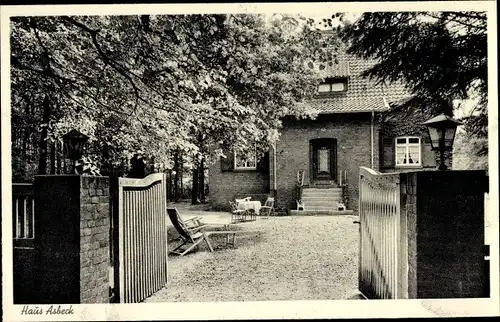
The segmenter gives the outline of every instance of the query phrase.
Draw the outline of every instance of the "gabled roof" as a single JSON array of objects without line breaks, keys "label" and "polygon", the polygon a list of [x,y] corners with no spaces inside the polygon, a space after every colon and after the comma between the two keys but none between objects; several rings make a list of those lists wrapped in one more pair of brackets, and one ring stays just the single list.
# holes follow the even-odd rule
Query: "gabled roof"
[{"label": "gabled roof", "polygon": [[307,103],[321,114],[345,113],[368,112],[374,111],[381,112],[389,110],[389,104],[403,99],[409,97],[409,93],[402,83],[382,84],[376,84],[376,80],[371,80],[365,77],[361,77],[361,73],[373,66],[377,61],[364,59],[349,55],[344,52],[337,53],[339,64],[331,66],[327,65],[324,70],[319,71],[322,77],[329,78],[348,77],[347,92],[339,95],[325,96],[318,97]]}]

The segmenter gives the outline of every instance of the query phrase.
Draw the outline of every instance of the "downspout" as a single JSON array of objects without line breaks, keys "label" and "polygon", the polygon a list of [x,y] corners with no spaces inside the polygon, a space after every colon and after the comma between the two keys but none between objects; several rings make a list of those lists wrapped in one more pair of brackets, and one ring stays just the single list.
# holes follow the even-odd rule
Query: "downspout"
[{"label": "downspout", "polygon": [[372,109],[371,116],[371,167],[369,168],[374,169],[374,112]]},{"label": "downspout", "polygon": [[277,170],[276,168],[277,164],[276,158],[277,154],[276,151],[277,147],[276,146],[276,142],[274,142],[273,147],[273,191],[274,197],[276,197],[277,187],[277,181],[276,176]]}]

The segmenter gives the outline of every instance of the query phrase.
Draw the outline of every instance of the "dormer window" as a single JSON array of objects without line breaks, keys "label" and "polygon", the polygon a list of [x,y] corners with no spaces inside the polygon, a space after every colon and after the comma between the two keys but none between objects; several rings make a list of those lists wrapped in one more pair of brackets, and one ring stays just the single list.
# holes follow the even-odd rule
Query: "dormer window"
[{"label": "dormer window", "polygon": [[342,93],[347,91],[347,79],[326,79],[325,82],[319,84],[318,89],[318,93],[321,94]]}]

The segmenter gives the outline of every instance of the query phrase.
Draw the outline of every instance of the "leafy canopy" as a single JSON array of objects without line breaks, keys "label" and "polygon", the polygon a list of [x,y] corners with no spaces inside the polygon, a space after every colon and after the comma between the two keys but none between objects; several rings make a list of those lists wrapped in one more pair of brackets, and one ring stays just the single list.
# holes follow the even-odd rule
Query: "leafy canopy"
[{"label": "leafy canopy", "polygon": [[[315,115],[304,105],[295,104],[309,98],[320,80],[318,76],[306,63],[321,60],[323,50],[321,33],[312,29],[300,17],[279,15],[269,19],[260,15],[155,15],[151,16],[98,16],[16,17],[11,20],[11,52],[13,137],[29,136],[44,127],[48,128],[48,139],[54,141],[71,128],[76,128],[90,136],[88,154],[100,168],[115,166],[138,150],[160,162],[172,163],[172,151],[181,151],[191,159],[209,158],[221,154],[220,150],[213,151],[208,147],[220,143],[226,147],[234,144],[238,151],[247,152],[255,141],[264,143],[258,146],[261,151],[278,138],[281,117],[289,113],[303,118]],[[50,100],[50,122],[43,122],[42,101],[46,95]]]}]

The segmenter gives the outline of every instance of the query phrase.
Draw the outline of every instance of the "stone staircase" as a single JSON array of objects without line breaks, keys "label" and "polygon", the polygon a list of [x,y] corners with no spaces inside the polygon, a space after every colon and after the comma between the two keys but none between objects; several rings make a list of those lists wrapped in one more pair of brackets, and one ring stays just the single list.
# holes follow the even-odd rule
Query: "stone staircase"
[{"label": "stone staircase", "polygon": [[304,186],[302,192],[302,201],[304,206],[304,210],[292,210],[290,214],[297,215],[331,214],[353,214],[352,210],[339,210],[336,204],[342,202],[342,189],[334,186]]}]

